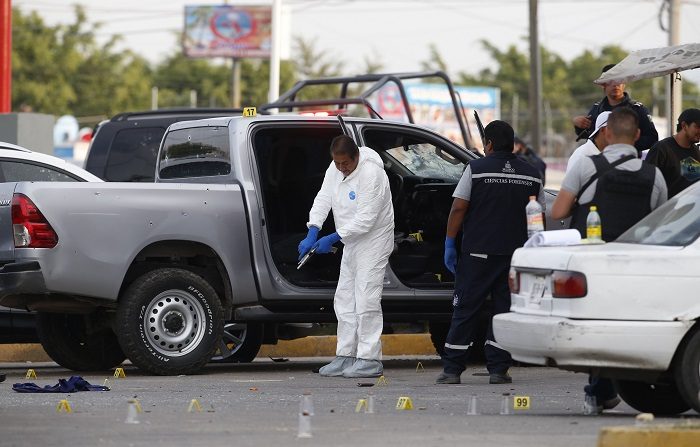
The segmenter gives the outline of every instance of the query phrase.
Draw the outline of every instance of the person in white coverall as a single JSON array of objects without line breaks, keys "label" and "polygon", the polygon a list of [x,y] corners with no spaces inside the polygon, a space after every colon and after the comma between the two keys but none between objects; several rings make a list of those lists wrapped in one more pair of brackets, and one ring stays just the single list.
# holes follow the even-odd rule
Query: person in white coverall
[{"label": "person in white coverall", "polygon": [[[331,363],[319,369],[321,376],[376,377],[383,374],[380,337],[383,327],[381,300],[384,274],[394,243],[394,216],[389,183],[380,156],[373,150],[366,147],[358,148],[352,139],[344,135],[336,137],[332,142],[330,149],[333,160],[326,172],[322,186],[315,199],[309,215],[308,235],[299,245],[300,258],[312,249],[318,254],[330,252],[334,243],[341,241],[344,245],[339,278],[334,300],[334,308],[338,323],[336,357]],[[318,240],[318,234],[331,209],[337,231]]]}]

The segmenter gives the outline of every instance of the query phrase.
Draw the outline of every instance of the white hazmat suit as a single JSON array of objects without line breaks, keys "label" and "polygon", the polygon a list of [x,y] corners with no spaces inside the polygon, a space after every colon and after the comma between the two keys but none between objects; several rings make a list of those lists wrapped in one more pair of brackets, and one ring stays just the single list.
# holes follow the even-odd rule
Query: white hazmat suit
[{"label": "white hazmat suit", "polygon": [[381,336],[383,325],[381,302],[384,274],[394,243],[394,215],[389,184],[381,158],[374,150],[360,146],[358,166],[346,179],[332,161],[326,172],[322,186],[314,201],[307,225],[321,228],[332,208],[337,233],[344,245],[339,278],[334,300],[334,308],[338,323],[336,356],[381,361]]}]

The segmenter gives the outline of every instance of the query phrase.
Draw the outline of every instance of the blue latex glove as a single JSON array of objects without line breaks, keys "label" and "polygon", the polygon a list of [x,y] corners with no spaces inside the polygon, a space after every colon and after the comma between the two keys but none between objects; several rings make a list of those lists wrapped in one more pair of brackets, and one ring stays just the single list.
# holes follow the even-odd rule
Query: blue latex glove
[{"label": "blue latex glove", "polygon": [[306,238],[301,241],[298,247],[299,261],[308,253],[316,242],[318,238],[319,228],[315,226],[310,226],[307,234]]},{"label": "blue latex glove", "polygon": [[448,270],[454,274],[456,274],[457,258],[457,254],[456,243],[455,238],[451,237],[446,237],[445,242],[444,259],[444,263]]},{"label": "blue latex glove", "polygon": [[335,232],[319,239],[314,245],[313,248],[316,254],[324,254],[330,252],[333,244],[341,240],[340,236]]}]

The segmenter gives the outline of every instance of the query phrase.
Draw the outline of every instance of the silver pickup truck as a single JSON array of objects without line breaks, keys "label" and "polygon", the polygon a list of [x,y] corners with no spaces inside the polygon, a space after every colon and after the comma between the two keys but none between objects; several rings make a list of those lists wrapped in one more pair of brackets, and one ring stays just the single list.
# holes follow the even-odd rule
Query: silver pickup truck
[{"label": "silver pickup truck", "polygon": [[[383,308],[387,326],[396,322],[428,322],[437,347],[442,345],[451,312],[452,275],[443,266],[444,233],[453,191],[467,163],[478,155],[427,129],[415,125],[373,119],[269,115],[250,118],[228,117],[171,124],[161,143],[156,170],[156,184],[112,183],[7,183],[0,186],[0,305],[37,311],[38,335],[47,353],[60,364],[75,371],[113,368],[127,358],[142,370],[163,375],[195,373],[216,354],[227,359],[233,349],[246,348],[239,360],[252,360],[261,345],[289,336],[281,324],[334,322],[332,299],[339,271],[340,254],[316,256],[298,270],[297,245],[305,235],[308,212],[330,162],[329,143],[342,132],[379,152],[390,180],[396,219],[395,249],[384,282]],[[236,333],[225,329],[238,324],[245,329]],[[334,231],[331,218],[321,234]]]}]

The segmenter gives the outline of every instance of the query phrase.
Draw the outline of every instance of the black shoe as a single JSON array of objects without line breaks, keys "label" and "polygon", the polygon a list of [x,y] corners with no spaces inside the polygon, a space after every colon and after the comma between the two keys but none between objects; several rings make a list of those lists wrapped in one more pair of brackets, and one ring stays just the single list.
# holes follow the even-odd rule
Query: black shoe
[{"label": "black shoe", "polygon": [[4,374],[0,374],[0,382],[4,382],[6,378],[6,375]]},{"label": "black shoe", "polygon": [[461,382],[460,375],[452,374],[450,374],[443,372],[437,377],[435,384],[460,384]]},{"label": "black shoe", "polygon": [[493,373],[489,375],[489,384],[507,384],[512,383],[512,377],[507,373],[509,372],[505,372],[503,373]]}]

